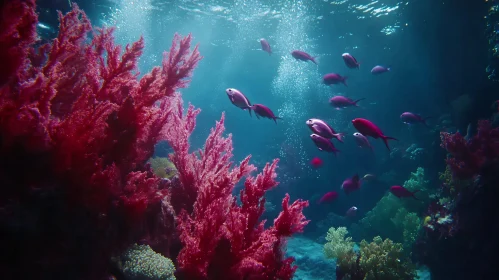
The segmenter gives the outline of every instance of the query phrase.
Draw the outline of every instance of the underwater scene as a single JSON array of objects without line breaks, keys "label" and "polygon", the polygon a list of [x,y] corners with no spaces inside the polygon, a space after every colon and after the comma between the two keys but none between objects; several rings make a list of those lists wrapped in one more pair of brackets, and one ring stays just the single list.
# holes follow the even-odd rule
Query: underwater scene
[{"label": "underwater scene", "polygon": [[0,5],[0,229],[1,279],[144,280],[168,279],[191,280],[298,280],[321,279],[356,280],[465,280],[498,279],[499,222],[499,0],[448,1],[416,0],[41,0],[1,0]]}]

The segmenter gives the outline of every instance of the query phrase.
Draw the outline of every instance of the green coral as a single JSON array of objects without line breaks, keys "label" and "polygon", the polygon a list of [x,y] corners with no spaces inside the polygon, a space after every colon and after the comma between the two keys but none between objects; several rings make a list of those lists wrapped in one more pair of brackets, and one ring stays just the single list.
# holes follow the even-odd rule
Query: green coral
[{"label": "green coral", "polygon": [[399,209],[394,218],[391,219],[394,224],[398,230],[402,231],[403,246],[405,250],[409,250],[412,246],[416,240],[420,232],[422,225],[422,220],[418,217],[416,213],[412,212],[409,212],[404,208]]},{"label": "green coral", "polygon": [[402,244],[398,243],[395,243],[389,239],[382,240],[382,237],[376,236],[370,244],[364,240],[361,241],[360,246],[360,254],[361,256],[359,264],[360,267],[364,273],[364,280],[391,280],[395,279],[400,280],[411,280],[416,278],[417,276],[414,264],[412,264],[410,260],[404,257]]},{"label": "green coral", "polygon": [[359,224],[360,230],[363,234],[363,237],[379,235],[390,238],[399,242],[403,242],[405,248],[410,248],[415,240],[421,227],[421,221],[416,213],[423,211],[429,202],[430,194],[428,186],[428,181],[424,179],[425,173],[423,168],[419,167],[416,171],[411,173],[409,179],[404,182],[404,187],[412,192],[419,190],[415,195],[419,199],[409,198],[399,198],[388,192],[385,196],[381,198],[373,209],[366,214],[364,218],[360,220]]},{"label": "green coral", "polygon": [[417,278],[414,264],[409,259],[404,256],[404,252],[402,244],[396,243],[389,239],[382,240],[379,236],[375,237],[372,242],[368,243],[365,239],[360,242],[360,249],[358,253],[353,250],[354,243],[351,237],[345,237],[348,233],[347,228],[341,227],[337,229],[330,227],[326,239],[328,241],[324,246],[324,253],[327,258],[337,258],[337,265],[341,271],[345,273],[350,279],[356,279],[368,280],[372,279],[381,280],[410,280]]},{"label": "green coral", "polygon": [[336,229],[332,226],[328,231],[326,238],[327,242],[324,246],[324,253],[327,258],[337,258],[337,265],[342,269],[347,269],[353,265],[356,262],[357,256],[353,249],[354,243],[351,237],[345,237],[348,233],[346,227],[340,227]]},{"label": "green coral", "polygon": [[154,174],[160,178],[164,178],[171,179],[176,175],[177,171],[175,165],[166,157],[156,157],[150,159],[149,162],[154,173]]},{"label": "green coral", "polygon": [[171,260],[155,252],[147,245],[140,245],[134,244],[119,257],[114,259],[115,265],[120,269],[127,280],[174,280],[176,279],[174,275],[175,267]]}]

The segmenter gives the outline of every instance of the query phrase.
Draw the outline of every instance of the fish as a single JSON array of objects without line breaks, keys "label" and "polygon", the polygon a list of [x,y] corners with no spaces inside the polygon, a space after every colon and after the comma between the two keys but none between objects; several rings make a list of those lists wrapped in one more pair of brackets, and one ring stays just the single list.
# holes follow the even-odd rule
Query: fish
[{"label": "fish", "polygon": [[371,74],[376,75],[377,75],[387,72],[391,71],[391,69],[390,67],[386,67],[378,65],[374,67],[373,67],[371,71]]},{"label": "fish", "polygon": [[411,197],[417,200],[421,200],[413,195],[421,190],[416,190],[412,192],[401,186],[393,186],[390,188],[390,192],[399,198]]},{"label": "fish", "polygon": [[372,152],[373,150],[372,146],[367,138],[363,135],[361,133],[355,132],[353,135],[357,144],[360,148],[369,148]]},{"label": "fish", "polygon": [[318,204],[327,203],[331,202],[337,199],[338,195],[339,194],[335,191],[331,191],[323,195],[319,201],[318,200]]},{"label": "fish", "polygon": [[306,123],[309,128],[316,134],[328,139],[336,138],[338,141],[343,142],[344,133],[338,133],[330,126],[324,121],[320,119],[312,118],[308,120],[307,119]]},{"label": "fish", "polygon": [[313,57],[307,53],[303,51],[297,50],[293,50],[291,53],[291,54],[296,60],[307,61],[311,61],[315,64],[317,65],[316,58],[317,57]]},{"label": "fish", "polygon": [[226,91],[228,97],[232,104],[241,109],[250,111],[249,112],[250,116],[252,116],[251,109],[252,111],[251,104],[251,103],[247,97],[240,91],[234,88],[227,88]]},{"label": "fish", "polygon": [[472,139],[474,135],[473,123],[469,123],[467,127],[466,134],[464,137],[465,140],[468,141]]},{"label": "fish", "polygon": [[376,180],[376,176],[372,174],[365,174],[362,179],[364,181],[369,182],[374,181]]},{"label": "fish", "polygon": [[367,99],[365,98],[361,98],[355,101],[347,97],[343,96],[335,96],[331,98],[330,98],[329,102],[331,106],[332,106],[338,110],[343,108],[350,107],[358,107],[357,103],[362,100]]},{"label": "fish", "polygon": [[360,67],[360,63],[356,62],[358,61],[350,54],[348,53],[344,53],[343,52],[342,57],[347,67],[351,69],[355,69],[355,68],[359,69]]},{"label": "fish", "polygon": [[346,82],[346,80],[349,78],[345,76],[341,76],[340,74],[334,73],[328,73],[323,76],[323,80],[324,84],[329,85],[337,84],[342,83],[346,86],[348,86]]},{"label": "fish", "polygon": [[358,208],[354,206],[353,206],[347,210],[346,215],[348,217],[352,217],[356,216],[356,215]]},{"label": "fish", "polygon": [[311,160],[310,164],[315,168],[318,168],[322,166],[323,162],[319,157],[315,157]]},{"label": "fish", "polygon": [[267,39],[262,38],[259,40],[261,45],[262,50],[266,52],[270,55],[272,54],[271,48],[269,43],[265,40]]},{"label": "fish", "polygon": [[421,115],[409,112],[405,112],[401,114],[400,118],[402,121],[403,122],[407,124],[412,124],[421,123],[427,127],[428,127],[428,124],[426,122],[427,119],[432,118],[430,117],[423,118]]},{"label": "fish", "polygon": [[361,118],[357,118],[351,121],[356,130],[365,136],[369,136],[375,139],[381,138],[384,142],[388,150],[390,151],[390,148],[388,144],[388,140],[399,140],[393,137],[385,136],[378,126],[377,126],[369,120]]},{"label": "fish", "polygon": [[355,174],[352,178],[348,178],[344,180],[341,186],[341,188],[347,195],[352,192],[360,189],[361,183],[358,174]]},{"label": "fish", "polygon": [[311,134],[310,137],[320,151],[323,151],[333,153],[335,154],[341,150],[336,149],[333,143],[328,139],[321,136],[317,134]]},{"label": "fish", "polygon": [[259,120],[260,117],[264,118],[273,119],[276,124],[277,124],[277,119],[282,119],[281,117],[275,116],[271,109],[264,105],[260,104],[255,104],[250,107],[255,113],[255,114]]}]

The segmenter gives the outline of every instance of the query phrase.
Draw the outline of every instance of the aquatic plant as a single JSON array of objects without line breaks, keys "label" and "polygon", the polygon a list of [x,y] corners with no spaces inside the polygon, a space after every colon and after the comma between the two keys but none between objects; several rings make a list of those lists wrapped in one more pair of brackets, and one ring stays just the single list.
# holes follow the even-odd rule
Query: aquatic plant
[{"label": "aquatic plant", "polygon": [[330,228],[326,238],[327,242],[324,246],[324,253],[327,258],[337,258],[337,279],[342,280],[345,276],[352,280],[374,279],[379,280],[404,279],[411,280],[417,278],[414,264],[403,254],[402,244],[393,242],[389,239],[384,240],[377,235],[370,243],[365,240],[361,241],[357,253],[354,249],[351,237],[345,237],[348,233],[346,228],[337,228],[339,229]]},{"label": "aquatic plant", "polygon": [[[231,137],[222,138],[224,116],[211,132],[199,154],[189,152],[189,137],[195,126],[195,117],[199,111],[190,106],[184,115],[180,94],[175,91],[187,86],[193,70],[201,58],[196,46],[191,52],[191,37],[175,35],[169,52],[165,53],[162,65],[138,79],[137,62],[145,45],[142,38],[123,49],[114,43],[113,28],[97,29],[90,41],[86,35],[93,30],[84,12],[76,4],[66,16],[59,13],[59,35],[50,43],[40,45],[36,38],[35,0],[2,1],[0,28],[0,170],[0,223],[3,235],[1,254],[14,265],[5,266],[2,275],[7,279],[23,278],[30,279],[100,279],[108,274],[110,257],[115,256],[138,241],[147,243],[156,251],[174,257],[180,251],[177,262],[181,279],[232,279],[264,275],[269,278],[290,279],[295,271],[292,258],[284,259],[282,250],[286,237],[302,230],[307,223],[301,211],[309,202],[299,200],[289,205],[289,195],[283,199],[281,213],[267,230],[259,219],[264,209],[264,192],[275,186],[277,160],[266,166],[261,174],[247,179],[241,195],[242,206],[237,205],[232,192],[235,183],[255,169],[246,158],[239,167],[231,168],[232,146]],[[170,182],[156,177],[146,162],[153,155],[155,143],[166,139],[175,150],[170,158],[178,171],[178,177]],[[182,246],[169,246],[179,240]]]},{"label": "aquatic plant", "polygon": [[453,134],[445,132],[441,132],[440,136],[441,140],[441,147],[447,150],[449,156],[445,161],[450,168],[454,177],[461,180],[471,179],[475,176],[480,174],[485,164],[489,164],[498,160],[499,158],[499,128],[492,128],[490,121],[486,120],[478,120],[477,133],[471,139],[467,140],[458,132]]}]

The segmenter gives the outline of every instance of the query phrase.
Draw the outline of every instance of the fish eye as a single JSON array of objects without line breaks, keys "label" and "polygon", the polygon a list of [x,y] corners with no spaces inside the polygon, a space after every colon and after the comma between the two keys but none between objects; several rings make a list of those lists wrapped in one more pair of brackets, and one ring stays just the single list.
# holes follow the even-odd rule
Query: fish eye
[{"label": "fish eye", "polygon": [[228,91],[231,92],[232,92],[232,89],[229,88]]}]

